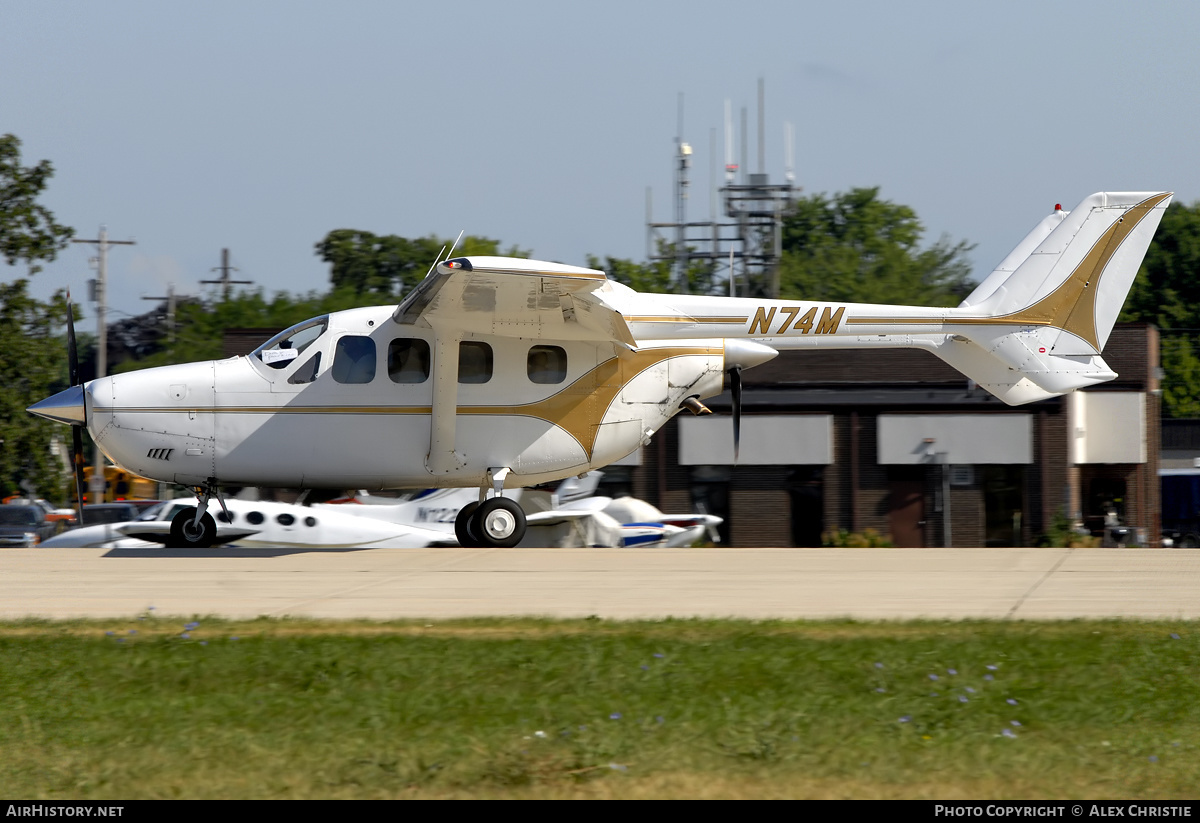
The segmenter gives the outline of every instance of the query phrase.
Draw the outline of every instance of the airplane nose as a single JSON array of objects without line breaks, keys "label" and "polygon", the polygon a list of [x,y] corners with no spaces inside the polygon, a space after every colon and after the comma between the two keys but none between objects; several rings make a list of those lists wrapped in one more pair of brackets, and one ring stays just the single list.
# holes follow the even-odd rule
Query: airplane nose
[{"label": "airplane nose", "polygon": [[82,386],[73,386],[27,408],[28,412],[48,419],[72,425],[86,425],[86,416],[84,390]]}]

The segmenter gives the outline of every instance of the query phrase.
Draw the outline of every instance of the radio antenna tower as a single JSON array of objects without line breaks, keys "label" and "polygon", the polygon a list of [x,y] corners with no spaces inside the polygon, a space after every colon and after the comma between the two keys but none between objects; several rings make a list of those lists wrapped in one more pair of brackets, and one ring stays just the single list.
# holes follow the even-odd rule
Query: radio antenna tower
[{"label": "radio antenna tower", "polygon": [[[749,173],[747,167],[748,136],[746,107],[741,108],[741,145],[735,147],[731,101],[726,100],[724,108],[725,130],[725,183],[719,190],[724,203],[724,222],[714,215],[706,222],[688,222],[686,214],[692,147],[683,140],[683,96],[679,97],[679,124],[676,142],[676,210],[674,223],[653,223],[650,213],[650,192],[647,196],[648,255],[652,261],[673,261],[679,291],[688,291],[687,275],[690,267],[698,261],[705,261],[713,278],[718,279],[722,268],[728,265],[729,293],[741,292],[743,296],[779,297],[779,263],[782,253],[782,222],[800,189],[795,186],[792,124],[787,122],[785,129],[785,182],[772,184],[765,168],[765,82],[760,78],[758,85],[758,172]],[[741,163],[735,163],[734,158],[740,149]],[[737,282],[740,275],[743,284],[739,289]]]}]

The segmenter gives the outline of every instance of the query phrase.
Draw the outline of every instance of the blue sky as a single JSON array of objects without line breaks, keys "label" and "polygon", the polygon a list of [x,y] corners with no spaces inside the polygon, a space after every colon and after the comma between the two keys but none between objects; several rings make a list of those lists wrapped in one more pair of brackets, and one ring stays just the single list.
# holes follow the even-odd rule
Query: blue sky
[{"label": "blue sky", "polygon": [[[722,162],[724,101],[750,109],[750,166],[756,166],[756,82],[766,80],[766,171],[783,180],[785,122],[794,123],[797,184],[810,193],[880,185],[883,197],[916,209],[930,243],[942,235],[975,243],[975,276],[984,276],[1057,201],[1068,207],[1099,190],[1174,190],[1185,203],[1200,199],[1200,167],[1196,162],[1199,5],[1180,3],[751,2],[459,3],[347,2],[4,2],[0,3],[0,132],[19,136],[26,165],[48,158],[57,170],[42,201],[84,238],[106,223],[112,238],[138,241],[110,254],[111,319],[152,308],[140,296],[199,292],[227,246],[240,273],[269,292],[325,290],[329,273],[312,248],[332,228],[410,235],[476,233],[529,249],[539,258],[583,265],[588,254],[644,259],[646,187],[652,187],[656,220],[670,220],[679,93],[684,95],[684,136],[696,149],[690,217],[707,219],[711,130]],[[83,295],[91,247],[73,246],[36,278],[41,294],[64,285]]]}]

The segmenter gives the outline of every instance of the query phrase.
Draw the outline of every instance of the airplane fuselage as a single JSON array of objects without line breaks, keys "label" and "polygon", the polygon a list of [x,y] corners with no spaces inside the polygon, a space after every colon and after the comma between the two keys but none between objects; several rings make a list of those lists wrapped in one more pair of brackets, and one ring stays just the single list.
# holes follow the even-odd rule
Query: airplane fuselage
[{"label": "airplane fuselage", "polygon": [[[216,479],[223,485],[382,489],[427,486],[479,486],[490,467],[509,467],[508,486],[523,486],[553,481],[606,465],[636,450],[675,413],[686,396],[709,397],[722,392],[724,349],[721,339],[653,341],[635,351],[615,351],[612,345],[587,341],[556,341],[470,334],[439,351],[434,331],[396,324],[389,306],[333,313],[299,355],[272,360],[270,345],[249,356],[150,369],[93,380],[85,388],[89,427],[100,448],[116,464],[141,476],[196,487]],[[444,445],[458,459],[437,463],[437,418],[432,415],[438,375],[435,355],[459,359],[451,443]]]}]

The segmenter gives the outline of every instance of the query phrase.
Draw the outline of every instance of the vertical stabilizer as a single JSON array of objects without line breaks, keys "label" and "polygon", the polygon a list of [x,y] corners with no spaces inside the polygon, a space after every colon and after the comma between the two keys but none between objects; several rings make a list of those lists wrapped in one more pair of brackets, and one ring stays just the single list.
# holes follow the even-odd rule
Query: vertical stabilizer
[{"label": "vertical stabilizer", "polygon": [[[1098,193],[1088,197],[1060,221],[1003,282],[972,308],[1013,324],[1046,327],[1049,334],[1040,335],[1055,355],[1097,355],[1102,351],[1172,193]],[[1010,258],[1022,251],[1020,245]]]}]

